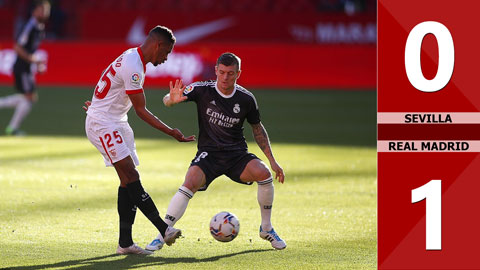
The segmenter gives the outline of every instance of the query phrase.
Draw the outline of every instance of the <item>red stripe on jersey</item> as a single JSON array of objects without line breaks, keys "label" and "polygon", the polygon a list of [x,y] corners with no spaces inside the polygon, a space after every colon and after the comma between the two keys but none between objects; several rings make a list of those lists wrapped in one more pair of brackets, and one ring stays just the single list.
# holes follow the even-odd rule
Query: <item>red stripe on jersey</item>
[{"label": "red stripe on jersey", "polygon": [[140,48],[141,47],[137,47],[137,51],[140,57],[144,68],[144,72],[146,72],[146,64],[144,58],[144,56]]},{"label": "red stripe on jersey", "polygon": [[142,93],[143,91],[142,87],[141,89],[127,90],[126,89],[126,94],[129,95],[133,94]]},{"label": "red stripe on jersey", "polygon": [[99,137],[100,140],[105,151],[107,155],[110,160],[110,161],[113,166],[113,162],[106,148],[103,140],[102,137]]}]

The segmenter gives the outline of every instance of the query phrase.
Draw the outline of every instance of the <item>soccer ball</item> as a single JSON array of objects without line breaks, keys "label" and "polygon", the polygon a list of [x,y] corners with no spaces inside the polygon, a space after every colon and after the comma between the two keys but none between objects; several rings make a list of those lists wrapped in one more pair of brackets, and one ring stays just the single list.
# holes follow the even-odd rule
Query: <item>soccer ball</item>
[{"label": "soccer ball", "polygon": [[238,235],[240,227],[239,220],[234,214],[225,211],[217,214],[211,219],[210,224],[210,232],[213,237],[217,240],[221,242],[230,242]]}]

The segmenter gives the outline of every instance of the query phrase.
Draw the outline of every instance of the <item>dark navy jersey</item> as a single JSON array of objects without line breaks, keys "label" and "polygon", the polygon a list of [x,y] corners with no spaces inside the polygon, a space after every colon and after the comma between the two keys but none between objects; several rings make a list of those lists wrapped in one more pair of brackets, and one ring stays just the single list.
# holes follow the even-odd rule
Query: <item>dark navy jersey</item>
[{"label": "dark navy jersey", "polygon": [[239,85],[235,85],[234,91],[230,95],[226,96],[216,88],[216,81],[208,81],[206,82],[197,82],[190,85],[184,90],[184,96],[187,96],[187,101],[194,101],[197,105],[198,121],[199,125],[198,146],[198,150],[211,151],[224,151],[247,150],[247,146],[243,132],[243,125],[245,118],[249,124],[256,124],[260,123],[260,116],[256,100],[252,93]]},{"label": "dark navy jersey", "polygon": [[[16,43],[20,46],[24,48],[29,54],[33,54],[37,50],[39,46],[41,41],[44,39],[45,35],[44,24],[39,22],[33,17],[31,17],[28,22],[24,25],[16,38]],[[19,57],[18,56],[14,66],[17,68],[21,68],[30,69],[30,63],[24,60]]]}]

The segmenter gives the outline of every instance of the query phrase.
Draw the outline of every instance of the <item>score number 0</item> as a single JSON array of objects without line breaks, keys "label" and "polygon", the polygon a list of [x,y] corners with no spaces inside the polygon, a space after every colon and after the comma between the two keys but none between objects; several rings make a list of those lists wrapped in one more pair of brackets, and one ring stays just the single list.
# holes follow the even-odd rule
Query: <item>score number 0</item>
[{"label": "score number 0", "polygon": [[[450,80],[453,73],[454,65],[454,45],[451,33],[443,24],[433,21],[426,21],[415,26],[411,31],[407,39],[405,50],[405,66],[408,79],[415,88],[423,92],[435,92],[444,88]],[[422,186],[412,190],[411,195],[412,203],[419,202],[426,198],[426,250],[441,250],[441,180],[432,180]],[[420,58],[422,42],[424,37],[428,34],[432,34],[436,37],[438,46],[438,68],[436,76],[430,80],[426,79],[423,75]]]}]

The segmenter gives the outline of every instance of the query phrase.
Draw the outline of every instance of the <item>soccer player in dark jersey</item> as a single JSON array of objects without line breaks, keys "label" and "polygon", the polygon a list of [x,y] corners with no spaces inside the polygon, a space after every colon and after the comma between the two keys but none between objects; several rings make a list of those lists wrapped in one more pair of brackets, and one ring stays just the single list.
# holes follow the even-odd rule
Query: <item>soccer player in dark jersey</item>
[{"label": "soccer player in dark jersey", "polygon": [[17,57],[16,61],[13,67],[13,71],[15,86],[19,94],[12,95],[0,98],[0,108],[15,108],[15,111],[10,122],[5,131],[7,135],[21,135],[24,133],[19,130],[20,125],[31,109],[32,105],[38,98],[35,92],[35,81],[31,69],[32,64],[37,65],[37,71],[41,72],[44,66],[44,60],[38,58],[35,53],[45,35],[45,23],[48,19],[50,15],[50,5],[48,1],[44,0],[35,1],[31,17],[18,34],[14,47]]},{"label": "soccer player in dark jersey", "polygon": [[[274,195],[274,188],[272,176],[266,164],[253,154],[248,152],[246,141],[243,135],[243,126],[245,119],[252,127],[255,140],[266,156],[275,175],[280,183],[284,182],[284,177],[283,169],[276,161],[271,149],[268,135],[260,120],[258,105],[254,95],[236,83],[241,73],[241,59],[232,53],[224,53],[218,59],[215,67],[216,81],[194,83],[185,88],[180,81],[176,81],[175,85],[170,84],[170,93],[164,97],[164,104],[168,107],[184,101],[194,101],[197,105],[198,120],[199,124],[198,151],[187,172],[184,183],[173,197],[168,208],[165,219],[166,223],[172,226],[181,218],[185,211],[189,201],[197,191],[204,191],[214,179],[222,175],[226,175],[235,182],[246,184],[257,182],[258,186],[257,198],[260,206],[261,216],[260,237],[271,242],[272,246],[276,249],[284,249],[287,245],[277,234],[274,230],[271,223],[271,212]],[[155,239],[145,248],[149,250],[156,250],[163,245],[160,239]]]}]

